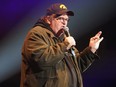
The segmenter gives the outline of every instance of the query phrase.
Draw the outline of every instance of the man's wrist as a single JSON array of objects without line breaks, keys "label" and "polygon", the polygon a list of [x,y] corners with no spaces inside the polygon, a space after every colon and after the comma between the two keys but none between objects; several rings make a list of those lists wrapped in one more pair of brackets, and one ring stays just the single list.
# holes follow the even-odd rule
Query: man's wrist
[{"label": "man's wrist", "polygon": [[97,49],[90,47],[90,50],[94,53],[95,53]]}]

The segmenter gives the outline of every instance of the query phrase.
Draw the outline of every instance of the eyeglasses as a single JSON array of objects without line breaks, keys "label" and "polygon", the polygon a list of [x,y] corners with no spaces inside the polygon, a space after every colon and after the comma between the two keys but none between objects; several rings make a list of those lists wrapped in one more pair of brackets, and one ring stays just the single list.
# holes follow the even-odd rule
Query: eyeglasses
[{"label": "eyeglasses", "polygon": [[57,17],[56,20],[69,22],[69,18]]}]

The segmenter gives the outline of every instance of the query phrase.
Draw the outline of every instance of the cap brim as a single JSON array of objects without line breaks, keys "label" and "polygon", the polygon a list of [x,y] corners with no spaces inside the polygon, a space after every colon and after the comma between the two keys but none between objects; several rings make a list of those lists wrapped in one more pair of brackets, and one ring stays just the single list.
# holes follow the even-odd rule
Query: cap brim
[{"label": "cap brim", "polygon": [[67,13],[66,11],[67,15],[72,16],[74,16],[74,12],[72,11],[67,11]]},{"label": "cap brim", "polygon": [[60,15],[65,14],[65,13],[69,16],[74,16],[74,12],[73,11],[63,10],[58,12],[55,14]]}]

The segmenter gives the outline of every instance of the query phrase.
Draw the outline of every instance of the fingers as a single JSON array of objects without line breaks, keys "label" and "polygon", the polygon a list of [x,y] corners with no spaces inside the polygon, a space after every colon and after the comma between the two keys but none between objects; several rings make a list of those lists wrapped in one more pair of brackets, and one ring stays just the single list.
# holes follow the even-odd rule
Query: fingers
[{"label": "fingers", "polygon": [[101,41],[100,42],[104,39],[103,38],[100,40],[100,35],[101,37],[102,31],[99,31],[95,36],[91,38],[93,40],[97,42],[99,40]]},{"label": "fingers", "polygon": [[99,38],[101,36],[102,32],[103,31],[99,31],[94,37]]},{"label": "fingers", "polygon": [[98,41],[99,44],[104,38],[102,36]]},{"label": "fingers", "polygon": [[76,45],[76,43],[73,37],[71,36],[67,37],[66,37],[64,41],[69,43],[67,47],[67,50],[71,48],[71,47]]},{"label": "fingers", "polygon": [[93,43],[97,43],[97,44],[101,42],[104,38],[102,36],[100,39],[100,37],[102,33],[100,30],[95,36],[90,39],[90,42]]}]

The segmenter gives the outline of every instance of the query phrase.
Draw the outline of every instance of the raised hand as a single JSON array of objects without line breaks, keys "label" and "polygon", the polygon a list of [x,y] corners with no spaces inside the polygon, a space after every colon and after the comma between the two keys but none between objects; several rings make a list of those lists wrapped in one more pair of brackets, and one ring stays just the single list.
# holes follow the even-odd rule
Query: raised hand
[{"label": "raised hand", "polygon": [[90,38],[89,47],[90,47],[92,52],[95,53],[96,51],[99,47],[100,43],[104,38],[102,36],[100,39],[100,37],[102,33],[102,31],[99,31],[94,37]]}]

